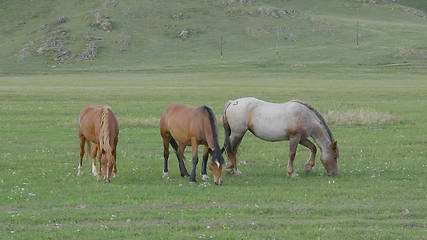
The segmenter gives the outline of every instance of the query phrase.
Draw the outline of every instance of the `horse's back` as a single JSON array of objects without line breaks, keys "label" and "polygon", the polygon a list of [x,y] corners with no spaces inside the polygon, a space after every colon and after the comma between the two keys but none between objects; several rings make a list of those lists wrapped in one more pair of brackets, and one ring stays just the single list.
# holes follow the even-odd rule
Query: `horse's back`
[{"label": "horse's back", "polygon": [[100,116],[102,109],[102,107],[98,106],[90,106],[81,110],[80,114],[79,123],[79,134],[91,141],[96,141],[96,135],[97,135],[96,131],[98,127],[99,123]]},{"label": "horse's back", "polygon": [[225,112],[229,125],[233,131],[246,131],[246,129],[250,130],[253,134],[262,139],[269,141],[275,141],[288,140],[290,135],[297,134],[306,135],[310,133],[310,120],[313,116],[304,105],[294,101],[283,103],[273,103],[267,102],[253,98],[241,98],[229,102],[229,105]]},{"label": "horse's back", "polygon": [[170,135],[176,140],[189,146],[191,137],[196,137],[197,139],[201,139],[205,136],[201,133],[204,126],[205,120],[206,122],[204,107],[195,107],[187,105],[181,104],[174,104],[166,108],[162,115],[160,119],[160,129],[161,135],[165,137],[168,135]]},{"label": "horse's back", "polygon": [[119,128],[118,121],[115,115],[109,107],[95,106],[90,106],[81,110],[80,114],[79,123],[79,134],[85,136],[89,140],[93,142],[97,141],[98,132],[101,122],[102,113],[104,110],[108,111],[108,115],[109,127],[111,131],[115,138],[119,135]]}]

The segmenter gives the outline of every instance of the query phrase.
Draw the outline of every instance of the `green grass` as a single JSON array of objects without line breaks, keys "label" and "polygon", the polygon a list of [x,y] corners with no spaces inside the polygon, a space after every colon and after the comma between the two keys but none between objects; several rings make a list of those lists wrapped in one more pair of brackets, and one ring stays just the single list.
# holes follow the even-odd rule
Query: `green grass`
[{"label": "green grass", "polygon": [[[121,71],[223,71],[253,68],[271,71],[297,71],[302,69],[291,66],[302,66],[303,71],[317,72],[317,68],[353,68],[357,66],[368,67],[393,63],[404,63],[416,68],[425,67],[426,56],[419,58],[412,56],[400,56],[399,51],[404,48],[425,50],[425,40],[427,31],[426,18],[418,17],[403,10],[403,6],[396,3],[384,4],[365,4],[356,0],[329,0],[325,1],[303,0],[290,0],[286,1],[260,0],[249,6],[235,4],[231,6],[224,5],[224,1],[208,0],[194,2],[190,0],[173,1],[163,0],[120,1],[116,8],[105,4],[106,1],[71,1],[57,0],[23,1],[5,0],[0,3],[0,74],[98,71],[102,72]],[[41,25],[54,23],[61,16],[67,16],[69,21],[60,26],[71,36],[64,46],[77,55],[85,48],[87,35],[104,39],[95,41],[98,47],[96,61],[67,62],[60,64],[54,61],[48,56],[35,54],[38,42],[47,39],[47,34],[39,30]],[[296,13],[293,17],[276,18],[249,13],[265,6],[288,10],[295,9]],[[89,25],[94,22],[93,13],[96,9],[112,19],[113,25],[113,32],[104,32]],[[31,55],[21,60],[16,55],[32,41],[35,42]],[[400,3],[425,9],[425,1],[400,1]],[[182,29],[188,29],[192,34],[188,40],[179,40],[178,35]],[[120,42],[125,39],[130,42],[128,51],[120,51]],[[359,22],[359,46],[354,42]],[[220,57],[220,40],[223,36],[223,58]],[[180,13],[184,14],[182,18],[173,18]]]},{"label": "green grass", "polygon": [[[105,1],[25,0],[1,0],[0,8],[0,239],[274,239],[427,239],[427,155],[426,74],[427,58],[425,40],[427,36],[426,18],[418,17],[404,7],[414,7],[426,12],[425,0],[401,0],[394,3],[369,4],[356,0],[256,0],[254,4],[225,6],[223,0],[123,0],[114,8]],[[170,181],[162,179],[162,145],[156,121],[165,107],[173,103],[211,106],[219,117],[226,100],[250,96],[273,102],[300,99],[313,105],[324,115],[331,109],[336,114],[368,110],[380,116],[391,116],[393,120],[380,124],[363,124],[363,119],[353,124],[342,123],[330,126],[340,148],[339,176],[332,178],[325,175],[318,158],[312,173],[304,175],[302,171],[310,152],[300,147],[295,162],[299,178],[290,179],[285,176],[288,148],[288,142],[267,143],[247,133],[240,148],[241,176],[224,175],[224,185],[202,184],[190,185],[186,179],[180,177],[175,156],[170,157]],[[85,176],[76,177],[78,160],[77,116],[82,108],[93,104],[111,106],[119,121],[121,129],[118,151],[118,176],[109,184],[98,182],[89,174],[90,162],[84,161]],[[60,26],[70,34],[65,46],[77,55],[86,45],[86,36],[99,37],[96,59],[91,61],[57,63],[48,55],[31,54],[19,61],[17,56],[23,48],[47,39],[47,34],[39,30],[41,25],[54,23],[61,16],[67,16],[70,21]],[[294,17],[276,18],[249,13],[260,7],[271,7],[297,10]],[[108,33],[91,26],[95,9],[113,20],[113,31]],[[177,36],[184,27],[192,33],[191,38],[181,41]],[[130,42],[128,51],[120,51],[121,40]],[[219,49],[221,35],[224,41],[222,59]],[[359,45],[354,41],[359,24]],[[223,131],[221,126],[218,132],[223,142]],[[187,168],[191,158],[187,148]],[[184,18],[173,18],[182,11]]]},{"label": "green grass", "polygon": [[[0,78],[0,127],[1,140],[0,199],[0,239],[102,239],[106,238],[165,239],[211,238],[218,239],[426,239],[427,167],[425,160],[426,114],[419,110],[427,107],[424,97],[427,86],[424,73],[378,69],[375,73],[289,73],[237,72],[203,73],[119,73],[103,74],[95,73],[23,76],[8,76]],[[220,115],[224,101],[244,96],[252,96],[271,101],[280,102],[297,98],[311,103],[323,114],[329,109],[342,110],[367,108],[392,114],[398,121],[379,125],[331,126],[334,136],[338,140],[342,156],[339,162],[340,175],[333,178],[325,176],[319,160],[312,173],[304,175],[302,171],[310,152],[300,147],[296,161],[296,170],[301,176],[292,180],[285,176],[288,142],[269,143],[261,141],[248,133],[245,137],[240,150],[242,176],[224,175],[224,185],[203,184],[199,176],[197,185],[189,185],[188,179],[180,178],[176,158],[171,154],[169,182],[161,178],[163,159],[158,127],[139,124],[140,119],[155,119],[167,105],[174,103],[185,103],[195,105],[208,104]],[[76,177],[76,167],[78,163],[77,115],[81,108],[93,104],[109,104],[122,124],[118,152],[118,177],[109,184],[98,182],[89,174],[90,162],[84,161],[85,176]],[[187,167],[190,166],[191,152],[187,151]],[[220,127],[221,145],[224,131]]]}]

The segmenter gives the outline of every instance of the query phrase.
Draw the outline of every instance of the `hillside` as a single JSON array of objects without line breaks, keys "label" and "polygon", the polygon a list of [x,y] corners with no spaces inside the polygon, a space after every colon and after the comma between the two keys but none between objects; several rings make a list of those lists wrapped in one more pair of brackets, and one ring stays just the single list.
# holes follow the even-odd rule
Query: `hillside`
[{"label": "hillside", "polygon": [[[88,71],[205,71],[252,69],[271,71],[314,71],[320,67],[335,71],[360,66],[367,67],[388,65],[409,66],[416,69],[423,68],[427,59],[427,47],[424,42],[427,37],[427,2],[419,0],[327,0],[323,1],[307,0],[205,0],[201,1],[185,0],[178,1],[158,0],[104,0],[90,1],[42,0],[2,0],[0,6],[0,74],[14,73]],[[223,54],[221,58],[221,45]]]}]

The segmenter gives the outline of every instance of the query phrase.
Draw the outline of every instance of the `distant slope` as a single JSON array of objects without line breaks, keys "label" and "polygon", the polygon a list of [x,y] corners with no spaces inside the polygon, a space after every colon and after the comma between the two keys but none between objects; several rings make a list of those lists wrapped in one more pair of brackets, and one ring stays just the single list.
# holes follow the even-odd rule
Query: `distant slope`
[{"label": "distant slope", "polygon": [[427,12],[427,1],[413,0],[399,0],[398,3],[402,5],[414,8],[421,10],[425,12]]},{"label": "distant slope", "polygon": [[310,71],[322,66],[333,69],[337,67],[371,66],[398,63],[424,64],[427,58],[427,49],[425,42],[427,35],[427,18],[422,10],[426,10],[427,3],[421,0],[379,1],[375,4],[368,0],[327,0],[323,1],[307,0],[206,0],[202,1],[186,0],[177,1],[163,0],[103,0],[91,1],[43,0],[1,0],[0,5],[0,73],[50,72],[55,71],[190,71],[254,69],[270,71],[283,71],[304,69]]}]

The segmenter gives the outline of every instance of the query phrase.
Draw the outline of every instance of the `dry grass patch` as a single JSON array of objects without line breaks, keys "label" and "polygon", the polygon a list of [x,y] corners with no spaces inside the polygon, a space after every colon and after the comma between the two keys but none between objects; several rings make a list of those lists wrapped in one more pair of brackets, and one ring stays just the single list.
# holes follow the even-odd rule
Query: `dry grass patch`
[{"label": "dry grass patch", "polygon": [[325,116],[326,121],[330,124],[341,125],[347,125],[345,126],[354,125],[362,125],[379,124],[383,124],[396,121],[396,119],[389,113],[384,113],[375,111],[377,110],[367,109],[355,109],[353,110],[340,111],[338,110],[329,110]]},{"label": "dry grass patch", "polygon": [[[157,117],[139,118],[122,118],[122,116],[119,120],[119,124],[122,125],[132,126],[147,127],[159,127],[160,120],[161,119]],[[217,122],[218,126],[222,126],[222,115],[216,115]]]},{"label": "dry grass patch", "polygon": [[160,119],[157,117],[150,117],[146,118],[120,118],[119,123],[121,125],[133,126],[148,127],[158,127],[159,125]]}]

